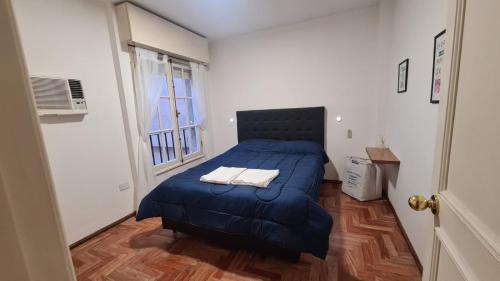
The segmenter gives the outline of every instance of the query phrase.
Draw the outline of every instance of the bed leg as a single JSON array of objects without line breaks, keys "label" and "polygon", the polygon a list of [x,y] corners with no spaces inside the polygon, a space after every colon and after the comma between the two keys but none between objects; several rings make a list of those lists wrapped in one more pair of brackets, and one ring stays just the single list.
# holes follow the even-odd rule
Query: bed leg
[{"label": "bed leg", "polygon": [[168,229],[172,230],[173,234],[173,237],[176,238],[177,238],[177,230],[175,229],[170,225],[169,227],[168,222],[165,218],[162,218],[162,225],[163,229]]},{"label": "bed leg", "polygon": [[167,221],[162,217],[162,228],[165,229],[169,229],[167,225]]}]

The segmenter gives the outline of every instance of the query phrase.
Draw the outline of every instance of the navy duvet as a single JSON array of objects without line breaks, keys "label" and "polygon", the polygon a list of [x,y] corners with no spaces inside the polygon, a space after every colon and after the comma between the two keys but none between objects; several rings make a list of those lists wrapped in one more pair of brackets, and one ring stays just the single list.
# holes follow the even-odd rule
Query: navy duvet
[{"label": "navy duvet", "polygon": [[[305,141],[282,141],[255,139],[242,142],[221,155],[164,181],[142,200],[137,215],[137,220],[153,217],[162,217],[228,233],[250,235],[281,247],[300,252],[307,252],[324,259],[328,249],[332,219],[330,215],[316,203],[324,173],[324,164],[328,159],[322,147],[316,143]],[[259,188],[248,186],[211,184],[200,182],[200,177],[221,166],[269,169],[279,169],[280,175],[266,188]]]}]

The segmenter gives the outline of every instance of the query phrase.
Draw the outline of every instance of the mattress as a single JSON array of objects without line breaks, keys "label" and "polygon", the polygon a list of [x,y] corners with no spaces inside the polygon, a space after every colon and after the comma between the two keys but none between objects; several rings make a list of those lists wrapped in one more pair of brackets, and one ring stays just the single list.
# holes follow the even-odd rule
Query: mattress
[{"label": "mattress", "polygon": [[[221,155],[166,180],[159,185],[142,200],[137,215],[137,220],[153,217],[164,217],[172,220],[189,223],[200,227],[232,234],[248,235],[290,250],[310,253],[321,258],[325,257],[328,250],[328,239],[332,225],[332,217],[316,203],[324,173],[324,165],[328,159],[322,147],[314,142],[302,141],[284,141],[253,139],[242,142]],[[279,169],[280,175],[271,182],[267,188],[258,188],[250,186],[212,184],[200,182],[200,177],[221,166],[266,169]]]}]

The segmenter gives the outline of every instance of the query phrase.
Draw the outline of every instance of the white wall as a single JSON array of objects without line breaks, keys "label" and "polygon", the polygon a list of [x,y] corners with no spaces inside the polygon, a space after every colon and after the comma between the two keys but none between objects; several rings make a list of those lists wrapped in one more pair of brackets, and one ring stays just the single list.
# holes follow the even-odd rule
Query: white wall
[{"label": "white wall", "polygon": [[[110,40],[104,3],[96,1],[58,0],[37,1],[33,0],[14,0],[14,6],[17,20],[30,74],[81,79],[87,101],[89,114],[82,119],[72,117],[42,118],[42,129],[47,149],[66,236],[68,243],[72,243],[133,211],[133,192],[131,170],[127,150]],[[131,184],[131,189],[120,192],[117,185],[127,182]]]},{"label": "white wall", "polygon": [[[430,258],[430,243],[432,243],[433,216],[428,212],[415,212],[408,207],[407,200],[412,194],[418,194],[430,197],[431,193],[434,153],[437,129],[438,111],[438,105],[429,103],[431,88],[434,37],[446,27],[446,1],[403,1],[383,0],[380,7],[380,63],[381,77],[380,90],[381,98],[379,103],[381,115],[379,121],[380,132],[385,138],[388,145],[401,161],[400,169],[386,169],[389,175],[388,188],[388,196],[394,207],[422,263],[426,266]],[[408,92],[397,94],[397,72],[398,63],[409,57],[409,67]]]},{"label": "white wall", "polygon": [[[326,134],[326,150],[335,167],[329,163],[326,178],[335,179],[342,175],[345,155],[365,155],[365,146],[375,145],[377,129],[377,92],[375,87],[377,79],[377,59],[374,53],[377,48],[378,36],[378,6],[360,10],[342,13],[292,25],[213,42],[210,45],[211,119],[215,154],[221,153],[237,143],[236,123],[229,123],[229,118],[234,117],[237,110],[319,106],[325,106],[327,111]],[[353,129],[353,139],[347,139],[347,129]],[[340,124],[335,121],[336,115],[342,115],[343,120]]]}]

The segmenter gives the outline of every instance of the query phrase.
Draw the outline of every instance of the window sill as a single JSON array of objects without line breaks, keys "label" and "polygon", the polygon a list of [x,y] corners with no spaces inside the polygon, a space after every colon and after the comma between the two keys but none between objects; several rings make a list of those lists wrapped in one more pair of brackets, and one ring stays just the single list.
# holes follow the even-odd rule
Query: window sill
[{"label": "window sill", "polygon": [[170,165],[156,169],[155,170],[154,172],[156,176],[159,176],[169,171],[173,170],[182,166],[190,163],[205,157],[204,153],[199,155],[188,159],[183,162],[174,164],[175,165]]}]

